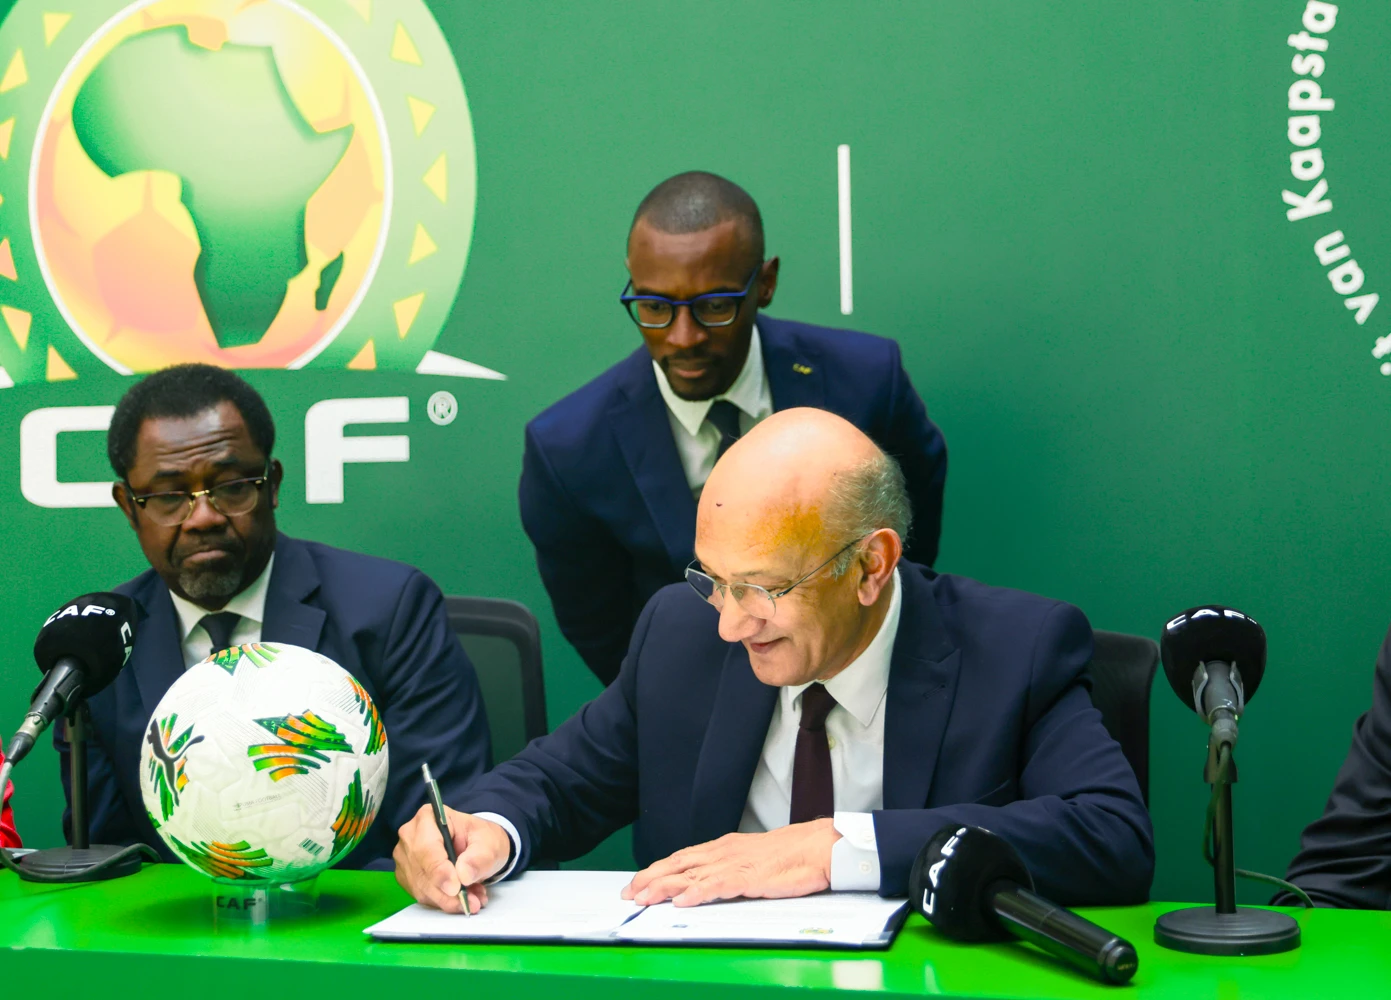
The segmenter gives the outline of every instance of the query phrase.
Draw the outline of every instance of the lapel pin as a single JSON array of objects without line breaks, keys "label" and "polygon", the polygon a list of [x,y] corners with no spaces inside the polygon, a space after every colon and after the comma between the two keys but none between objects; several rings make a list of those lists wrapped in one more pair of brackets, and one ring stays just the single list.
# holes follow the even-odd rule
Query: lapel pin
[{"label": "lapel pin", "polygon": [[792,367],[794,372],[805,375],[811,374],[813,370],[810,366],[798,363],[794,363]]}]

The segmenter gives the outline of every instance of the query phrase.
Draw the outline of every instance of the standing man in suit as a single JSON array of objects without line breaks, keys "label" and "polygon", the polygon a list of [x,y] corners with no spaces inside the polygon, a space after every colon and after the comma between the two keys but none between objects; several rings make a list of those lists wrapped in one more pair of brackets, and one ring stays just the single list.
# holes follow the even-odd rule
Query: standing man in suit
[{"label": "standing man in suit", "polygon": [[1091,703],[1086,668],[1092,652],[1092,632],[1082,612],[1064,603],[946,575],[900,560],[910,510],[899,466],[853,425],[822,410],[794,409],[771,416],[727,451],[704,486],[695,530],[699,566],[648,602],[617,681],[564,724],[465,789],[450,820],[460,860],[451,866],[429,810],[423,810],[400,832],[396,877],[418,901],[456,912],[461,884],[482,903],[486,881],[525,869],[535,857],[575,858],[632,821],[639,872],[624,893],[644,904],[672,899],[681,906],[734,897],[800,896],[829,888],[905,895],[912,863],[924,843],[946,824],[986,825],[1018,849],[1044,895],[1069,904],[1133,904],[1146,898],[1153,871],[1152,829],[1134,774]]},{"label": "standing man in suit", "polygon": [[760,210],[744,189],[714,174],[694,172],[671,177],[648,194],[636,212],[628,240],[627,265],[631,278],[622,300],[646,345],[537,417],[527,427],[520,491],[521,515],[562,632],[602,683],[614,680],[639,613],[657,589],[680,580],[693,554],[696,502],[716,460],[733,441],[775,410],[807,406],[835,411],[865,432],[899,463],[907,480],[916,530],[906,542],[909,557],[930,567],[937,555],[946,467],[945,443],[904,371],[897,343],[883,338],[772,318],[757,311],[771,305],[779,274],[779,258],[766,259]]},{"label": "standing man in suit", "polygon": [[[1382,910],[1391,909],[1391,632],[1386,636],[1376,662],[1373,705],[1356,722],[1351,746],[1322,815],[1303,831],[1300,851],[1289,866],[1287,879],[1302,888],[1318,906]],[[1281,894],[1275,901],[1286,905],[1296,902],[1291,895]]]},{"label": "standing man in suit", "polygon": [[[316,650],[341,665],[365,687],[382,714],[389,742],[391,773],[380,813],[360,845],[341,864],[357,868],[390,855],[397,829],[425,798],[418,771],[424,760],[453,795],[490,765],[489,731],[475,673],[449,626],[441,593],[433,582],[413,567],[277,534],[275,514],[284,469],[273,456],[275,430],[269,410],[253,388],[232,372],[206,365],[181,365],[155,373],[130,389],[117,406],[108,435],[108,457],[118,477],[112,491],[152,568],[116,589],[137,601],[140,617],[131,658],[114,683],[88,701],[93,724],[88,746],[91,839],[113,845],[143,841],[175,861],[150,822],[140,791],[139,764],[149,718],[161,698],[186,669],[221,648],[262,641],[288,643]],[[61,732],[56,735],[66,793],[68,746]]]}]

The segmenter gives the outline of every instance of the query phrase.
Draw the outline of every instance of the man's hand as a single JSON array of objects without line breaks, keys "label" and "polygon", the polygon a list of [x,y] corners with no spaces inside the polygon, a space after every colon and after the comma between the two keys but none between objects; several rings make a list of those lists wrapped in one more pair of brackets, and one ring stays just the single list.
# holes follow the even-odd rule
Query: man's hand
[{"label": "man's hand", "polygon": [[446,815],[458,858],[457,865],[450,865],[432,807],[426,804],[399,830],[399,841],[393,853],[397,882],[420,903],[451,913],[461,913],[460,886],[467,886],[471,912],[476,912],[486,904],[488,895],[484,882],[502,869],[509,859],[512,847],[508,833],[498,824],[446,808]]},{"label": "man's hand", "polygon": [[803,896],[830,888],[831,848],[841,837],[828,817],[757,834],[733,834],[679,851],[637,874],[621,895],[645,906],[670,900],[679,907],[738,897],[759,898],[783,898]]}]

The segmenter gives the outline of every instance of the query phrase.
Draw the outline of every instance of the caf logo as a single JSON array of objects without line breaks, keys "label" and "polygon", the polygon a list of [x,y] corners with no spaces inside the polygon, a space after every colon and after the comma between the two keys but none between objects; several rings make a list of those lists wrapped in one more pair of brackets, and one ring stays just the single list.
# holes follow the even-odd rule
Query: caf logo
[{"label": "caf logo", "polygon": [[476,173],[470,116],[458,69],[440,29],[421,0],[18,0],[0,32],[0,384],[62,380],[107,370],[131,375],[190,360],[237,368],[387,369],[452,374],[477,367],[432,351],[462,280],[473,224]]}]

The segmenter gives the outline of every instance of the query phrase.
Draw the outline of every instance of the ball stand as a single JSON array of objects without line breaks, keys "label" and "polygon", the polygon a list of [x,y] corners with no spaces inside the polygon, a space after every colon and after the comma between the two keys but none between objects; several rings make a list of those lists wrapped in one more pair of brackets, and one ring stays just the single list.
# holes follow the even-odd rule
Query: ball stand
[{"label": "ball stand", "polygon": [[213,905],[214,927],[219,932],[243,933],[263,930],[272,925],[315,914],[318,908],[319,896],[317,877],[302,881],[282,884],[256,883],[252,884],[218,883],[214,885]]},{"label": "ball stand", "polygon": [[1276,954],[1298,948],[1301,941],[1300,925],[1288,915],[1270,910],[1237,906],[1235,900],[1235,875],[1233,835],[1232,784],[1237,778],[1233,761],[1225,771],[1216,765],[1216,749],[1212,747],[1205,776],[1209,784],[1215,784],[1218,797],[1212,823],[1215,906],[1182,909],[1168,912],[1157,919],[1154,934],[1156,943],[1172,950],[1216,956],[1250,956]]}]

